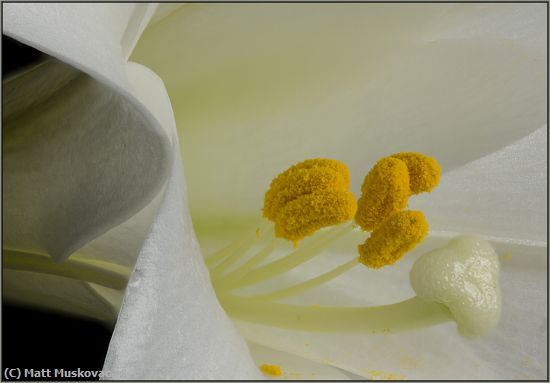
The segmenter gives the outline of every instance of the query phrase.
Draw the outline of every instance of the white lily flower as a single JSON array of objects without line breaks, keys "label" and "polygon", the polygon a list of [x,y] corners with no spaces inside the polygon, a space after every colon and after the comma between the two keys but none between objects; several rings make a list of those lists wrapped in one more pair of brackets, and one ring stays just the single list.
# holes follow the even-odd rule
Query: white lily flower
[{"label": "white lily flower", "polygon": [[[546,100],[546,12],[543,4],[197,4],[152,6],[145,4],[4,4],[4,33],[55,58],[4,82],[4,295],[9,299],[107,320],[119,315],[104,368],[111,377],[149,379],[261,379],[257,364],[280,363],[288,378],[339,379],[349,377],[427,379],[544,379],[546,371]],[[409,298],[413,292],[407,276],[415,258],[457,234],[470,231],[489,239],[501,257],[502,319],[495,332],[477,341],[462,339],[452,323],[400,334],[315,333],[236,321],[238,332],[218,303],[192,227],[198,230],[201,249],[208,253],[255,222],[270,179],[291,164],[310,157],[332,157],[349,164],[352,176],[351,191],[358,191],[363,176],[378,158],[400,151],[422,151],[439,159],[444,171],[440,187],[428,195],[411,198],[410,207],[424,211],[431,227],[429,238],[397,265],[380,271],[356,269],[288,301],[297,304],[360,305],[388,304]],[[287,285],[319,274],[345,259],[365,237],[353,234],[340,246],[331,247],[331,254],[296,268],[272,283]],[[180,153],[180,142],[189,193],[189,214]],[[63,264],[52,266],[46,255]]]}]

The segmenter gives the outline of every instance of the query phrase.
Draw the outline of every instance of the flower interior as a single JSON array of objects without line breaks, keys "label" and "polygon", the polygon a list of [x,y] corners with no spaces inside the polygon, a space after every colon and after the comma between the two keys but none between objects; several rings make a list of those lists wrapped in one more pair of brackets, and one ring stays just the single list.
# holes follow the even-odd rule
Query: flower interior
[{"label": "flower interior", "polygon": [[[428,232],[428,223],[422,212],[406,210],[410,195],[431,191],[440,181],[440,168],[436,160],[420,153],[399,153],[379,160],[365,177],[358,202],[349,190],[350,176],[346,165],[333,159],[311,159],[292,166],[274,179],[265,195],[263,213],[257,228],[206,258],[213,285],[221,305],[232,318],[289,329],[325,332],[349,332],[392,333],[423,328],[450,321],[456,321],[460,335],[474,339],[494,329],[500,317],[499,259],[490,244],[479,236],[460,236],[450,241],[448,245],[421,256],[414,263],[410,274],[411,286],[417,295],[403,301],[376,306],[353,307],[286,304],[279,301],[322,285],[358,266],[378,269],[393,265],[425,238]],[[4,267],[17,270],[35,271],[88,281],[108,288],[123,289],[129,276],[129,270],[103,261],[88,259],[76,254],[62,264],[53,263],[48,255],[15,249],[4,249]],[[364,232],[367,237],[363,244],[357,244],[358,253],[342,264],[310,279],[268,292],[243,295],[239,290],[256,285],[284,274],[318,256],[337,240],[343,239],[354,231]],[[293,243],[293,250],[281,257],[270,260],[276,250],[285,250],[284,241]],[[305,237],[312,237],[305,243],[300,243]]]},{"label": "flower interior", "polygon": [[[417,294],[409,299],[378,306],[353,307],[286,304],[280,301],[324,284],[359,265],[373,269],[378,269],[393,265],[425,238],[428,232],[428,223],[422,212],[406,210],[409,196],[433,190],[439,183],[441,170],[436,160],[420,153],[399,153],[379,160],[365,177],[358,202],[349,190],[350,176],[347,166],[337,160],[319,158],[306,160],[291,167],[276,177],[265,194],[262,218],[256,230],[249,233],[206,258],[213,285],[222,306],[231,317],[250,322],[290,329],[325,332],[397,332],[422,328],[454,320],[458,323],[460,333],[469,337],[477,337],[495,328],[500,312],[500,299],[498,281],[498,258],[488,243],[479,237],[452,241],[446,247],[420,257],[414,264],[414,287]],[[369,234],[364,243],[357,245],[358,254],[342,264],[313,278],[266,293],[242,295],[238,290],[256,285],[289,272],[296,267],[320,255],[330,245],[353,231],[362,231]],[[269,261],[275,250],[280,250],[284,241],[292,241],[294,249],[282,257]],[[481,258],[487,267],[477,271],[477,276],[469,276],[463,264],[479,264]],[[484,283],[476,285],[475,292],[464,287],[464,282],[480,276]],[[465,300],[475,303],[467,307],[459,303]],[[464,270],[461,274],[449,272],[452,268]],[[300,243],[305,237],[312,237],[307,243]],[[418,282],[436,280],[431,284]]]}]

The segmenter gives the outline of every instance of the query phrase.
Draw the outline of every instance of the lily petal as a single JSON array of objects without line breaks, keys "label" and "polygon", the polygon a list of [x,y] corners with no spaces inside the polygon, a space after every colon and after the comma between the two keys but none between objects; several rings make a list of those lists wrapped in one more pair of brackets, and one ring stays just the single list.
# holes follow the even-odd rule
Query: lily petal
[{"label": "lily petal", "polygon": [[[161,80],[145,68],[125,63],[127,56],[151,12],[129,4],[10,4],[4,15],[9,35],[56,58],[47,69],[60,74],[52,80],[64,79],[75,72],[76,80],[69,79],[49,100],[48,88],[57,84],[46,83],[30,103],[12,102],[18,114],[13,117],[11,144],[9,193],[4,193],[4,200],[19,202],[21,210],[10,210],[7,243],[12,250],[48,252],[59,262],[78,249],[87,253],[78,257],[90,261],[109,261],[114,266],[131,268],[137,255],[135,244],[125,251],[121,247],[135,235],[142,255],[131,280],[105,365],[105,372],[117,377],[187,378],[191,377],[222,378],[229,376],[256,378],[260,376],[249,355],[246,345],[217,303],[193,233],[186,205],[183,176],[177,142],[171,107]],[[120,291],[62,277],[27,273],[30,280],[23,302],[51,294],[46,306],[107,320],[120,303]],[[48,141],[54,148],[49,148],[43,140],[23,141],[28,137],[33,138],[35,126],[57,133]],[[33,95],[22,74],[19,99]],[[48,164],[37,173],[23,171],[29,162]],[[142,236],[154,218],[152,232],[141,249]],[[12,281],[14,296],[26,287]],[[48,203],[62,204],[61,209],[49,211]],[[136,355],[136,343],[146,350]],[[7,274],[16,277],[26,272],[14,271]],[[99,253],[113,249],[116,255]],[[31,215],[46,209],[38,218]],[[74,177],[63,183],[68,173]],[[149,368],[152,360],[157,368]],[[91,37],[89,44],[80,44]],[[165,194],[158,197],[165,185]]]},{"label": "lily petal", "polygon": [[[125,297],[103,369],[111,379],[258,379],[260,375],[255,365],[251,362],[247,347],[219,305],[216,298],[194,234],[187,208],[186,194],[180,155],[174,157],[171,176],[158,214],[147,237],[126,290]],[[137,92],[145,99],[152,98],[164,100],[158,105],[170,105],[161,80],[146,69],[137,65],[130,65],[129,71]],[[170,126],[175,136],[175,124],[172,120]],[[170,109],[163,110],[171,116]],[[177,138],[175,142],[177,153]]]},{"label": "lily petal", "polygon": [[[165,182],[171,159],[170,139],[160,124],[134,96],[126,74],[124,50],[135,43],[135,34],[139,27],[127,22],[135,10],[134,4],[100,5],[90,4],[18,4],[6,5],[4,16],[6,34],[63,61],[51,61],[23,73],[5,84],[7,117],[4,123],[4,176],[3,197],[5,206],[4,217],[10,224],[4,226],[4,246],[19,249],[31,249],[46,252],[57,261],[63,261],[83,245],[131,217],[151,201]],[[132,34],[125,29],[126,24],[130,27]]]},{"label": "lily petal", "polygon": [[400,151],[420,151],[438,158],[445,172],[519,139],[543,125],[545,118],[545,23],[543,6],[531,4],[325,4],[321,7],[301,4],[185,4],[146,30],[133,55],[133,59],[151,68],[166,81],[182,137],[182,152],[186,163],[193,164],[188,170],[191,209],[195,224],[209,229],[217,222],[226,225],[255,216],[270,179],[282,169],[305,158],[322,156],[341,160],[349,165],[353,175],[352,190],[357,190],[366,171],[378,158]]},{"label": "lily petal", "polygon": [[440,186],[431,193],[418,196],[410,200],[410,206],[425,212],[429,222],[443,236],[453,236],[453,233],[472,232],[530,244],[537,247],[546,246],[547,220],[547,126],[538,129],[531,134],[504,148],[443,175]]},{"label": "lily petal", "polygon": [[280,351],[254,343],[248,343],[249,348],[253,356],[255,363],[259,366],[264,364],[277,365],[281,368],[282,373],[280,377],[266,375],[266,378],[276,380],[278,379],[289,380],[349,380],[350,376],[346,374],[339,369],[329,365],[317,363],[309,359],[299,357],[294,354]]}]

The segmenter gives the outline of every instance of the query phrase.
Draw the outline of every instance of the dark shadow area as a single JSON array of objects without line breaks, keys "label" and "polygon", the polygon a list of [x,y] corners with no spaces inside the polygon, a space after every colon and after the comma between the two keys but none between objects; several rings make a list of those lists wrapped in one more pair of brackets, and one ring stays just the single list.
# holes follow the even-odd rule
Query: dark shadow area
[{"label": "dark shadow area", "polygon": [[42,52],[21,43],[9,37],[2,35],[2,77],[9,75],[45,60],[50,56]]},{"label": "dark shadow area", "polygon": [[50,380],[54,381],[65,380],[100,380],[96,378],[72,377],[54,377],[55,369],[63,369],[67,371],[76,371],[80,370],[95,371],[101,370],[111,336],[111,332],[107,327],[95,322],[48,312],[25,308],[3,303],[2,308],[2,370],[7,368],[32,369],[36,371],[49,368],[51,377],[32,378],[29,374],[22,380],[32,380],[37,381]]}]

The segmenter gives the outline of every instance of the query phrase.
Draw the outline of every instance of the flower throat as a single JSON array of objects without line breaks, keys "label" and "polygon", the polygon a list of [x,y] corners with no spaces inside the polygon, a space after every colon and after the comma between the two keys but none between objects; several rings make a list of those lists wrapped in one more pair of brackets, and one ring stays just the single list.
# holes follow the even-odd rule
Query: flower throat
[{"label": "flower throat", "polygon": [[[440,181],[440,168],[436,160],[419,153],[398,153],[378,161],[364,179],[359,200],[349,191],[350,175],[346,165],[336,160],[319,158],[306,160],[291,167],[276,177],[265,194],[262,219],[257,229],[210,256],[206,259],[215,289],[222,305],[231,316],[244,320],[280,327],[316,331],[359,331],[382,332],[407,330],[453,320],[446,306],[413,297],[400,303],[373,307],[331,307],[291,305],[277,302],[326,283],[360,264],[373,269],[377,269],[394,264],[424,239],[428,231],[428,224],[422,212],[405,210],[410,195],[431,191]],[[239,289],[255,285],[285,273],[321,254],[330,244],[355,230],[371,233],[364,243],[357,246],[358,255],[333,269],[303,282],[266,293],[251,295],[238,294]],[[265,262],[285,239],[294,243],[294,250],[280,259]],[[248,254],[250,249],[262,240],[266,244],[253,254]],[[309,236],[314,237],[302,246],[299,242]]]}]

